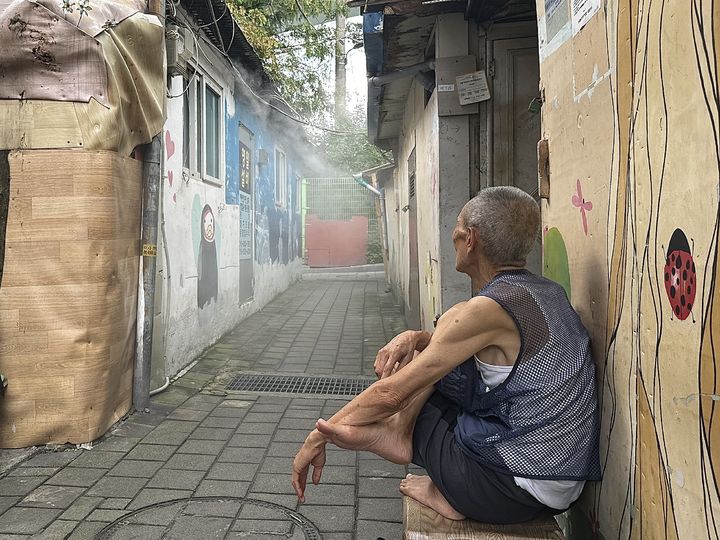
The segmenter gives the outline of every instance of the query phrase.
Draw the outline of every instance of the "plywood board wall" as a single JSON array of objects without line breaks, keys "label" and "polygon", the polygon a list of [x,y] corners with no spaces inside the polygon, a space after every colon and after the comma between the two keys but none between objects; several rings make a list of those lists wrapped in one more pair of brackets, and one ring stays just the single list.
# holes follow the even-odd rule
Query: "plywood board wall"
[{"label": "plywood board wall", "polygon": [[0,400],[0,447],[11,448],[47,443],[82,443],[94,440],[130,409],[138,280],[141,203],[141,163],[112,152],[77,150],[37,150],[9,152],[10,196],[4,266],[0,288],[0,370],[9,380],[6,396]]},{"label": "plywood board wall", "polygon": [[544,272],[561,280],[591,333],[602,399],[602,447],[603,482],[587,487],[581,506],[594,532],[605,538],[718,539],[720,522],[720,398],[719,313],[720,234],[720,103],[718,1],[637,0],[554,2],[538,0],[544,139],[548,140],[550,156],[550,198],[544,206]]}]

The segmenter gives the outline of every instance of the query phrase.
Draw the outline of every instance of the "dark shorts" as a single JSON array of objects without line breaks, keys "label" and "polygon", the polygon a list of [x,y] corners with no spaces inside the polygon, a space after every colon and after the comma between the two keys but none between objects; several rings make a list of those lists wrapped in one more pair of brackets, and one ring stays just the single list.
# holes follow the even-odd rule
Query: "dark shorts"
[{"label": "dark shorts", "polygon": [[454,429],[457,422],[458,408],[437,391],[430,398],[419,413],[413,433],[413,463],[425,469],[435,485],[455,509],[467,517],[482,522],[503,524],[523,522],[557,513],[538,501],[526,491],[516,485],[512,476],[498,473],[475,461],[462,451],[455,437]]}]

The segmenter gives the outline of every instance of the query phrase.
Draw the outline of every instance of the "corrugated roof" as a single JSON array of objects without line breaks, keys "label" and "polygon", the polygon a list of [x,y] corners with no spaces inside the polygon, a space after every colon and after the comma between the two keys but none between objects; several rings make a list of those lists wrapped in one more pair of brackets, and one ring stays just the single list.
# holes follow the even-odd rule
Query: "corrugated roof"
[{"label": "corrugated roof", "polygon": [[[249,71],[260,75],[263,86],[272,85],[271,80],[265,71],[262,63],[256,52],[248,41],[223,0],[180,0],[179,4],[196,20],[211,43],[219,50],[227,53],[230,58],[237,61]],[[167,3],[166,13],[172,16],[172,6]]]}]

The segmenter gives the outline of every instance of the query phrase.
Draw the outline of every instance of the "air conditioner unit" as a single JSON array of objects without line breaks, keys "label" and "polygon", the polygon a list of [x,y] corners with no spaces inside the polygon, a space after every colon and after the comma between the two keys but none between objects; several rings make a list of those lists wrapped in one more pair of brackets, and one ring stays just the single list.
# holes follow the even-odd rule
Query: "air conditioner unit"
[{"label": "air conditioner unit", "polygon": [[197,57],[197,42],[190,29],[173,25],[169,25],[167,29],[166,36],[167,68],[170,75],[187,75],[187,61]]},{"label": "air conditioner unit", "polygon": [[183,45],[180,52],[180,57],[186,62],[192,59],[197,59],[199,52],[197,49],[198,45],[198,41],[196,37],[190,29],[186,27],[180,27],[180,34]]}]

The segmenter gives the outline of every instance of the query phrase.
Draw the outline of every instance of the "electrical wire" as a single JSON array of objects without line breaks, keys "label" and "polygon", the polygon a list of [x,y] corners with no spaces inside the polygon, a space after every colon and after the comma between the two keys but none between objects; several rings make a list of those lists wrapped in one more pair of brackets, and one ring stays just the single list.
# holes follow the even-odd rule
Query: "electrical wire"
[{"label": "electrical wire", "polygon": [[[223,12],[220,16],[211,22],[203,25],[199,25],[198,28],[201,29],[214,25],[222,19],[223,19],[226,14],[228,10],[228,8],[227,4],[225,4],[225,8]],[[214,15],[214,10],[211,11],[213,11],[213,17]],[[209,5],[212,9],[212,7],[209,3]],[[211,0],[209,0],[210,3]]]},{"label": "electrical wire", "polygon": [[[223,40],[221,31],[217,23],[224,15],[227,11],[227,3],[225,3],[225,10],[220,18],[215,18],[213,22],[210,24],[214,24],[215,28],[217,31],[217,36],[220,43],[220,49],[226,52],[227,50],[224,44],[224,40]],[[208,6],[210,10],[211,17],[215,17],[215,13],[214,8],[212,2],[214,0],[206,0]]]},{"label": "electrical wire", "polygon": [[[256,93],[254,89],[250,86],[243,75],[234,64],[228,53],[218,49],[219,53],[226,61],[255,99],[267,106],[271,109],[296,122],[315,129],[338,135],[348,136],[353,135],[361,135],[361,132],[344,131],[318,125],[304,118],[296,111],[278,94],[273,94],[272,98],[278,99],[291,109],[295,116],[270,103]],[[202,35],[198,35],[191,27],[177,19],[176,24],[185,28],[192,34],[196,44],[196,49],[201,52],[208,62],[213,66],[215,65],[205,52],[199,45],[199,41],[202,40],[212,47],[217,48],[208,38]],[[179,97],[187,92],[192,81],[191,80],[181,94],[167,97]],[[196,53],[196,61],[199,66],[199,57]]]}]

